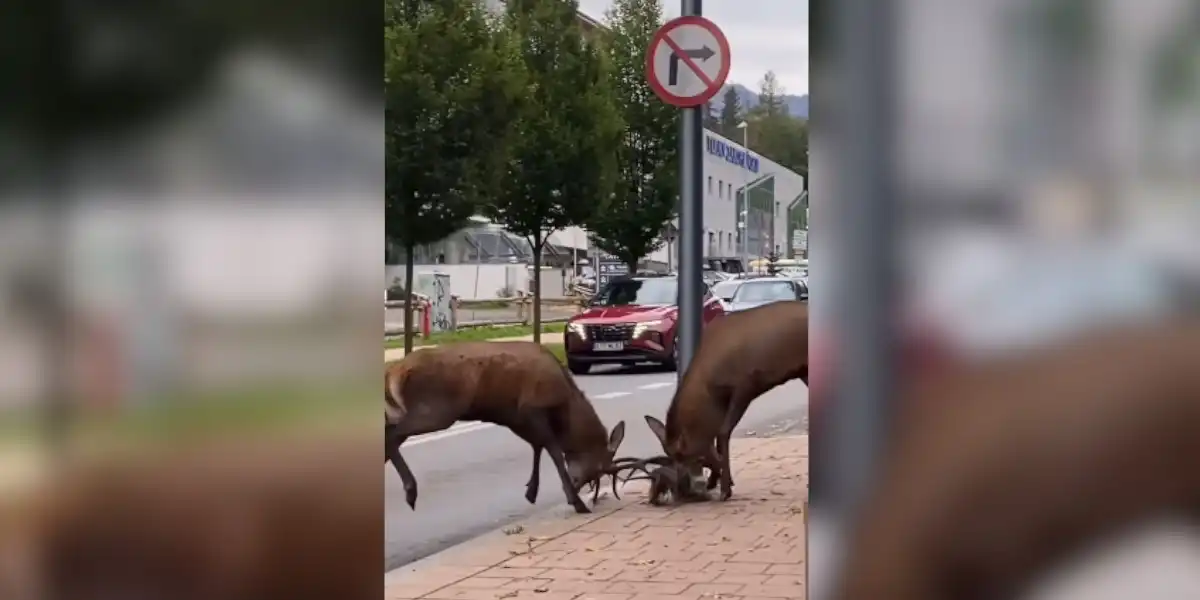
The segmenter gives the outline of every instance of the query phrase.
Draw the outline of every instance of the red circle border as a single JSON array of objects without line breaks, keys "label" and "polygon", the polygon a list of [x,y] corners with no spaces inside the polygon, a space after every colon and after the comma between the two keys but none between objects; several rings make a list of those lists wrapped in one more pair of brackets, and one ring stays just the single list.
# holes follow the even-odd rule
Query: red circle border
[{"label": "red circle border", "polygon": [[[692,108],[703,105],[713,98],[725,84],[731,67],[731,56],[729,42],[723,33],[715,23],[701,16],[681,16],[666,23],[654,34],[646,51],[646,79],[652,90],[666,103],[681,108]],[[657,47],[665,42],[664,38],[675,29],[687,25],[699,26],[710,32],[716,40],[722,57],[720,69],[711,86],[698,96],[678,96],[668,91],[654,74],[654,57]]]}]

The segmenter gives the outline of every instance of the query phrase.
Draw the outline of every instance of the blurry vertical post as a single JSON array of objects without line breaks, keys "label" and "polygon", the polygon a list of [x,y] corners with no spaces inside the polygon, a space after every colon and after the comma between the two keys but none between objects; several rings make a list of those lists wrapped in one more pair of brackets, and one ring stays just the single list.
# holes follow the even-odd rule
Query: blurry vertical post
[{"label": "blurry vertical post", "polygon": [[[851,515],[863,497],[872,474],[874,460],[885,432],[889,396],[893,382],[891,324],[895,303],[893,291],[895,251],[896,179],[893,148],[895,99],[894,78],[895,42],[894,3],[881,0],[839,0],[834,6],[837,58],[843,87],[839,94],[842,104],[837,124],[840,143],[834,159],[837,195],[835,206],[838,234],[834,260],[839,273],[836,280],[837,307],[835,333],[838,358],[835,364],[835,400],[831,405],[829,492],[835,506]],[[813,117],[819,128],[819,112]]]}]

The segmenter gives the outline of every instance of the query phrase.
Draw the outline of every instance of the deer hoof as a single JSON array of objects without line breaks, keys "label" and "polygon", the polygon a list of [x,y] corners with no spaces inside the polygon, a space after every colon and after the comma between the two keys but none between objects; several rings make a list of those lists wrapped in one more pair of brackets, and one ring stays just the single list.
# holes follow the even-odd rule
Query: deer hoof
[{"label": "deer hoof", "polygon": [[720,501],[725,501],[729,499],[732,495],[732,487],[723,485],[720,492],[719,497]]},{"label": "deer hoof", "polygon": [[409,508],[415,511],[415,505],[417,498],[417,490],[414,486],[414,488],[405,490],[406,503],[411,507]]},{"label": "deer hoof", "polygon": [[574,509],[577,514],[590,514],[592,511],[588,508],[586,504],[581,501],[573,504]]},{"label": "deer hoof", "polygon": [[531,504],[535,504],[538,493],[538,489],[535,487],[528,487],[525,495],[525,499]]}]

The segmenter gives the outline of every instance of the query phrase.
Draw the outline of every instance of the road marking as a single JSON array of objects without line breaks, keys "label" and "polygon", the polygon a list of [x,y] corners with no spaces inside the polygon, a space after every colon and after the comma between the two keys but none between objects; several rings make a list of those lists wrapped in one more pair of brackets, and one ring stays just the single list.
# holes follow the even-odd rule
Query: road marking
[{"label": "road marking", "polygon": [[659,382],[655,383],[643,385],[638,388],[644,390],[651,390],[675,386],[675,382]]},{"label": "road marking", "polygon": [[592,396],[593,399],[608,399],[626,396],[631,394],[631,392],[618,391],[616,392],[611,392]]},{"label": "road marking", "polygon": [[453,425],[449,428],[445,430],[418,435],[408,439],[402,446],[405,447],[424,443],[484,429],[495,427],[493,423],[479,422],[461,422]]}]

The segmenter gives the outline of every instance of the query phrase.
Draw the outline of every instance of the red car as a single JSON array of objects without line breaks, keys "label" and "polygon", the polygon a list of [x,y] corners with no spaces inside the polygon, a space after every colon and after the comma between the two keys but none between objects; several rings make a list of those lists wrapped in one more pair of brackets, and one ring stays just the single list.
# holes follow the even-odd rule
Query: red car
[{"label": "red car", "polygon": [[[677,366],[677,326],[679,282],[677,277],[639,277],[616,279],[602,289],[583,312],[571,318],[564,333],[564,344],[569,370],[576,374],[586,374],[594,364],[631,364],[649,362],[659,363],[671,369]],[[720,301],[704,284],[702,321],[705,325],[726,313]]]}]

